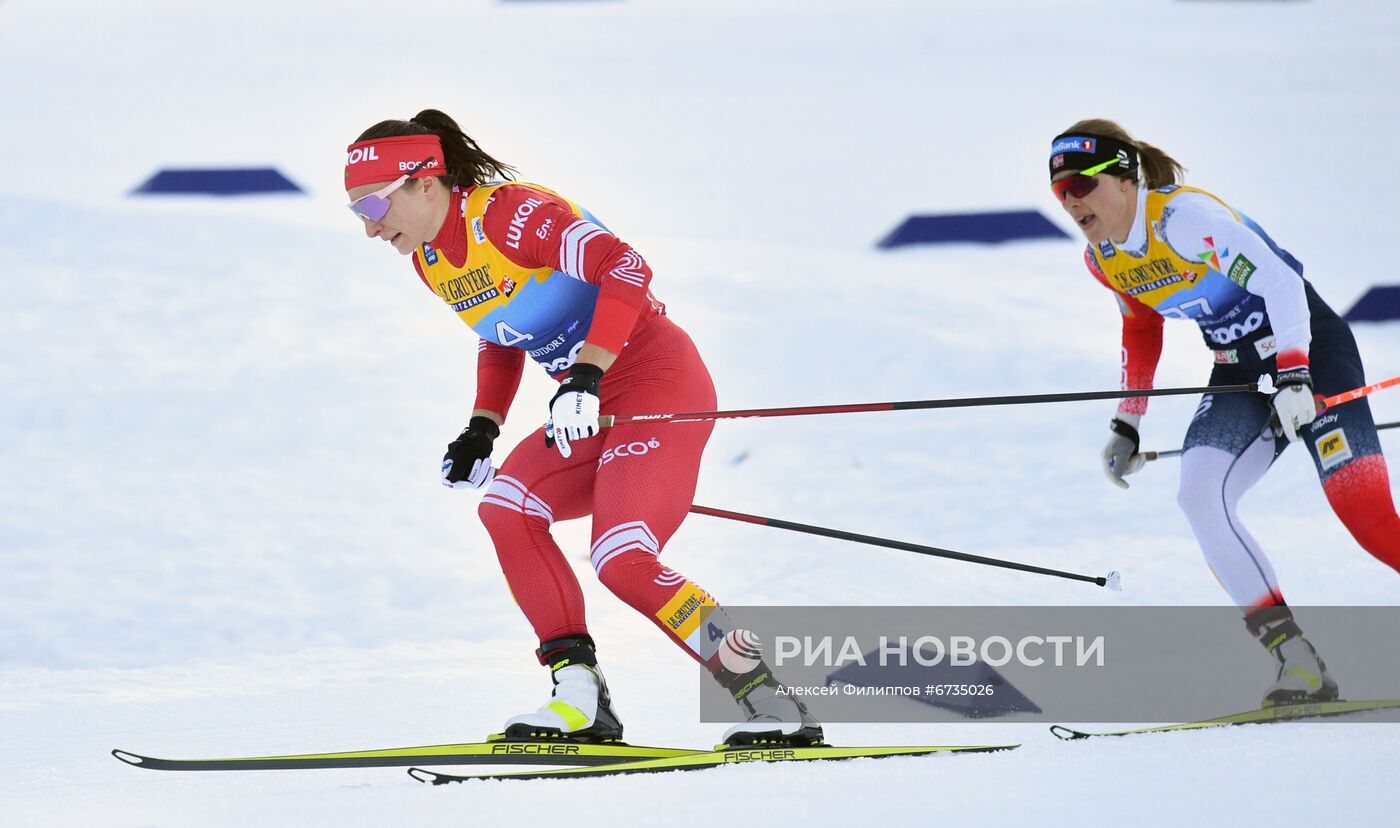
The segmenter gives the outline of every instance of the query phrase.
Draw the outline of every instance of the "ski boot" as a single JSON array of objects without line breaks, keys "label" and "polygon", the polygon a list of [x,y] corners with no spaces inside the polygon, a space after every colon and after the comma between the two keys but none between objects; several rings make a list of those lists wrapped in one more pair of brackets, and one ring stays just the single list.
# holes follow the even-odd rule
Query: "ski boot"
[{"label": "ski boot", "polygon": [[1328,674],[1326,666],[1311,643],[1300,634],[1285,639],[1272,650],[1278,662],[1278,673],[1276,682],[1266,690],[1263,706],[1267,707],[1275,705],[1335,701],[1340,697],[1338,683]]},{"label": "ski boot", "polygon": [[724,744],[731,747],[746,746],[819,746],[824,744],[824,734],[820,724],[797,698],[788,694],[787,689],[775,679],[766,664],[761,661],[754,668],[741,675],[723,668],[715,676],[722,686],[729,690],[748,720],[728,729],[724,735]]},{"label": "ski boot", "polygon": [[604,677],[598,667],[592,637],[581,635],[547,641],[536,651],[541,663],[550,667],[554,686],[550,701],[534,712],[514,717],[507,721],[504,732],[505,739],[524,740],[559,740],[597,742],[618,741],[622,739],[623,725],[612,707],[610,695]]},{"label": "ski boot", "polygon": [[1286,606],[1276,605],[1254,613],[1245,623],[1258,635],[1261,643],[1278,661],[1277,679],[1265,692],[1262,707],[1293,704],[1333,701],[1339,698],[1338,684],[1328,673],[1325,665],[1313,646],[1305,637]]}]

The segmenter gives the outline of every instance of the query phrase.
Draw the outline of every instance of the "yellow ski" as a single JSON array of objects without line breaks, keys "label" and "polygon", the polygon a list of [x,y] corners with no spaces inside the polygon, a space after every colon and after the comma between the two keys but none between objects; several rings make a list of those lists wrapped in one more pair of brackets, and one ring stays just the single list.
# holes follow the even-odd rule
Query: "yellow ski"
[{"label": "yellow ski", "polygon": [[1051,726],[1050,731],[1063,740],[1078,740],[1096,737],[1121,736],[1199,729],[1226,726],[1267,723],[1331,717],[1383,709],[1400,707],[1400,700],[1375,700],[1371,701],[1338,701],[1277,705],[1220,717],[1214,719],[1111,732],[1084,732],[1058,725]]},{"label": "yellow ski", "polygon": [[592,743],[564,741],[528,741],[506,740],[497,733],[484,742],[395,748],[345,752],[203,759],[167,759],[145,756],[118,749],[111,752],[118,759],[136,767],[159,770],[206,771],[367,767],[430,765],[553,765],[586,766],[651,759],[675,758],[705,752],[689,749],[630,745],[622,742]]},{"label": "yellow ski", "polygon": [[682,756],[658,758],[616,763],[594,767],[576,767],[536,771],[457,775],[441,773],[416,767],[407,772],[417,780],[436,785],[479,779],[506,779],[510,780],[576,778],[664,772],[701,770],[726,765],[759,762],[797,762],[919,756],[947,753],[969,753],[1011,750],[1020,745],[827,747],[744,747],[724,748]]}]

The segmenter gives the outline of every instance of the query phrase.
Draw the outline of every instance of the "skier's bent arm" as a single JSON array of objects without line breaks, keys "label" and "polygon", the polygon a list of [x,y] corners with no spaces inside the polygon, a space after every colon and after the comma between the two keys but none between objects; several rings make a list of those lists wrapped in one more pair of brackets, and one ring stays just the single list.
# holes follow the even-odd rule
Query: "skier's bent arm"
[{"label": "skier's bent arm", "polygon": [[608,370],[617,359],[617,354],[601,346],[586,342],[578,354],[577,362],[595,365],[604,371]]}]

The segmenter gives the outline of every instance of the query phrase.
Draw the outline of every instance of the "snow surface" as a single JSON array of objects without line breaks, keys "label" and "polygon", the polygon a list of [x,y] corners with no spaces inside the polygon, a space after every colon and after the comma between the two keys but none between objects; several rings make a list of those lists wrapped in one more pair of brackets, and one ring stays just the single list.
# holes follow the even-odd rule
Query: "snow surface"
[{"label": "snow surface", "polygon": [[[173,757],[303,752],[473,740],[540,701],[549,689],[474,513],[475,497],[439,486],[437,460],[471,405],[474,339],[386,248],[366,243],[342,206],[340,150],[369,123],[436,105],[524,175],[580,199],[641,250],[656,271],[655,290],[703,349],[727,407],[1113,388],[1118,376],[1115,306],[1083,271],[1078,242],[876,252],[872,244],[909,213],[1036,207],[1062,220],[1044,182],[1045,141],[1079,117],[1109,115],[1186,162],[1190,179],[1246,210],[1306,263],[1318,289],[1339,311],[1392,272],[1371,248],[1393,235],[1394,167],[1375,161],[1400,142],[1400,9],[1378,3],[1012,2],[650,0],[606,3],[362,2],[116,3],[15,0],[0,4],[0,148],[8,162],[0,187],[0,310],[0,816],[7,825],[644,824],[714,821],[831,824],[1390,821],[1398,804],[1399,730],[1383,724],[1281,726],[1066,745],[1039,724],[831,726],[829,737],[844,743],[1023,743],[1015,753],[805,766],[762,766],[591,782],[423,787],[396,769],[186,775],[143,772],[112,760],[111,747]],[[695,502],[1094,574],[1123,570],[1124,593],[694,516],[670,542],[665,559],[729,604],[1226,604],[1177,509],[1171,464],[1151,467],[1120,493],[1097,470],[1110,403],[737,421],[716,428]],[[1290,450],[1242,507],[1294,604],[1397,604],[1400,581],[1356,546],[1327,507],[1305,454]],[[712,744],[723,728],[696,722],[696,669],[651,626],[600,589],[586,561],[586,521],[557,528],[581,577],[618,705],[636,743]],[[274,165],[310,191],[306,198],[128,198],[159,166]],[[1201,385],[1210,365],[1191,325],[1169,325],[1159,385]],[[1144,439],[1151,448],[1177,446],[1194,399],[1153,401]],[[1372,378],[1400,371],[1400,328],[1356,327]],[[500,444],[507,447],[538,423],[549,380],[529,371]],[[1374,398],[1378,421],[1400,419],[1400,392]]]}]

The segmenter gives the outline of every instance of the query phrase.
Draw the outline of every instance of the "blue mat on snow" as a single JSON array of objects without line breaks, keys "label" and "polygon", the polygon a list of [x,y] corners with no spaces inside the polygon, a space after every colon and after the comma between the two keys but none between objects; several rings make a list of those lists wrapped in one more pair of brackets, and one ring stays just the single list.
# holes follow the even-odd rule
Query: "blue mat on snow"
[{"label": "blue mat on snow", "polygon": [[300,193],[304,191],[274,168],[207,169],[161,169],[131,194],[162,194],[225,195],[242,195],[276,193]]},{"label": "blue mat on snow", "polygon": [[1374,286],[1369,290],[1345,313],[1344,318],[1346,322],[1369,321],[1389,321],[1400,320],[1400,284],[1391,286]]},{"label": "blue mat on snow", "polygon": [[876,245],[882,249],[918,244],[961,243],[997,243],[1020,240],[1041,239],[1067,239],[1071,237],[1037,210],[1022,210],[981,213],[911,216]]}]

